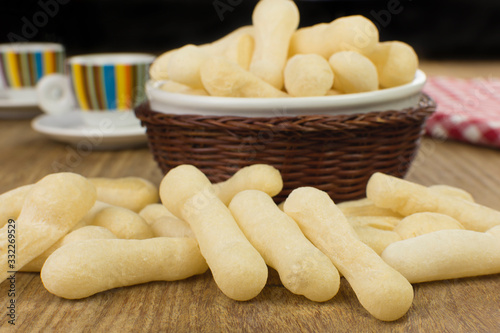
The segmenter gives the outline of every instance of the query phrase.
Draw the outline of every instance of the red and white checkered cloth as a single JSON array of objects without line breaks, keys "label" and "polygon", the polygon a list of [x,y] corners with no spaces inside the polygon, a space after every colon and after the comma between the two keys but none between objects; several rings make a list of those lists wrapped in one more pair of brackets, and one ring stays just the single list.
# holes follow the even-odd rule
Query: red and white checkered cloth
[{"label": "red and white checkered cloth", "polygon": [[474,144],[490,146],[500,148],[500,78],[481,78],[465,79],[437,76],[429,77],[423,91],[433,98],[437,104],[437,110],[428,120],[426,124],[426,134],[441,139],[453,139],[468,142]]}]

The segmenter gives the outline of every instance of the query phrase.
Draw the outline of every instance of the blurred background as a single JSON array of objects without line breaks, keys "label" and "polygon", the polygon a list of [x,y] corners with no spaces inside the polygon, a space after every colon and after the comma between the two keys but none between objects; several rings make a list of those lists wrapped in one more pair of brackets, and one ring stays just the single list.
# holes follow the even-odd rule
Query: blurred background
[{"label": "blurred background", "polygon": [[[187,44],[201,44],[210,42],[243,25],[251,24],[251,14],[257,1],[253,0],[26,0],[12,1],[2,0],[0,15],[0,42],[19,41],[50,41],[64,44],[68,55],[96,52],[138,51],[159,54],[167,50]],[[307,26],[322,22],[329,22],[336,18],[347,15],[360,14],[372,20],[379,28],[381,40],[401,40],[413,46],[421,58],[432,59],[500,59],[500,1],[496,0],[370,0],[295,0],[301,14],[301,26]]]}]

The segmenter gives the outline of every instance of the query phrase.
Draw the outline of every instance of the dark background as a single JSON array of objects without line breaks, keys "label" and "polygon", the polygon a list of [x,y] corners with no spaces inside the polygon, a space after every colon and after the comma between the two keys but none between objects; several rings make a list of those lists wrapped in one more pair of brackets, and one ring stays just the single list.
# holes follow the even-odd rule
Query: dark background
[{"label": "dark background", "polygon": [[[58,42],[64,44],[68,55],[97,52],[110,52],[133,51],[160,54],[166,50],[190,43],[199,44],[210,42],[243,25],[251,24],[251,16],[256,0],[16,0],[0,0],[0,42],[21,40]],[[500,59],[500,0],[446,0],[442,1],[418,0],[390,0],[378,1],[356,0],[331,0],[327,1],[295,0],[301,14],[301,27],[323,22],[329,22],[338,17],[355,14],[361,14],[372,20],[379,28],[381,40],[402,40],[413,46],[421,58],[433,59]]]}]

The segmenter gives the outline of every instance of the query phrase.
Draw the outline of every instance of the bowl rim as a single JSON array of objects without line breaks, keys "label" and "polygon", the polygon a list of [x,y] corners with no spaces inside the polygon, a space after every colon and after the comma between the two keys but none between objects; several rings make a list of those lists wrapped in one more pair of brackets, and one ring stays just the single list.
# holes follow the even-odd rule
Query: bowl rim
[{"label": "bowl rim", "polygon": [[384,111],[384,104],[388,104],[411,98],[415,105],[428,77],[422,70],[417,69],[414,80],[404,85],[367,92],[327,96],[300,97],[263,98],[223,97],[183,94],[164,91],[160,87],[166,80],[147,80],[146,85],[146,93],[153,110],[163,113],[182,114],[195,110],[199,114],[213,115],[214,111],[219,115],[249,115],[243,113],[252,113],[252,116],[269,115],[269,110],[279,110],[287,115],[302,114],[312,115],[327,110],[329,114],[340,114],[347,109],[357,110],[363,107],[368,111],[371,106],[379,107]]}]

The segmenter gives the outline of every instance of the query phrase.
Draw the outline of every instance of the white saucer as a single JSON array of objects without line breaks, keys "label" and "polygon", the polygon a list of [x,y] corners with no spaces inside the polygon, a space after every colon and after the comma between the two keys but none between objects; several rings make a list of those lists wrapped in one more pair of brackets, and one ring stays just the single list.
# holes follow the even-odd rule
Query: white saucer
[{"label": "white saucer", "polygon": [[111,126],[104,128],[91,127],[85,124],[81,119],[79,114],[75,112],[57,115],[44,114],[33,119],[31,125],[34,130],[45,135],[54,140],[62,142],[68,143],[85,152],[96,150],[112,150],[139,147],[146,144],[147,140],[144,128],[140,126],[118,127]]},{"label": "white saucer", "polygon": [[36,102],[19,100],[17,99],[8,99],[0,98],[0,119],[25,119],[32,118],[42,113]]}]

